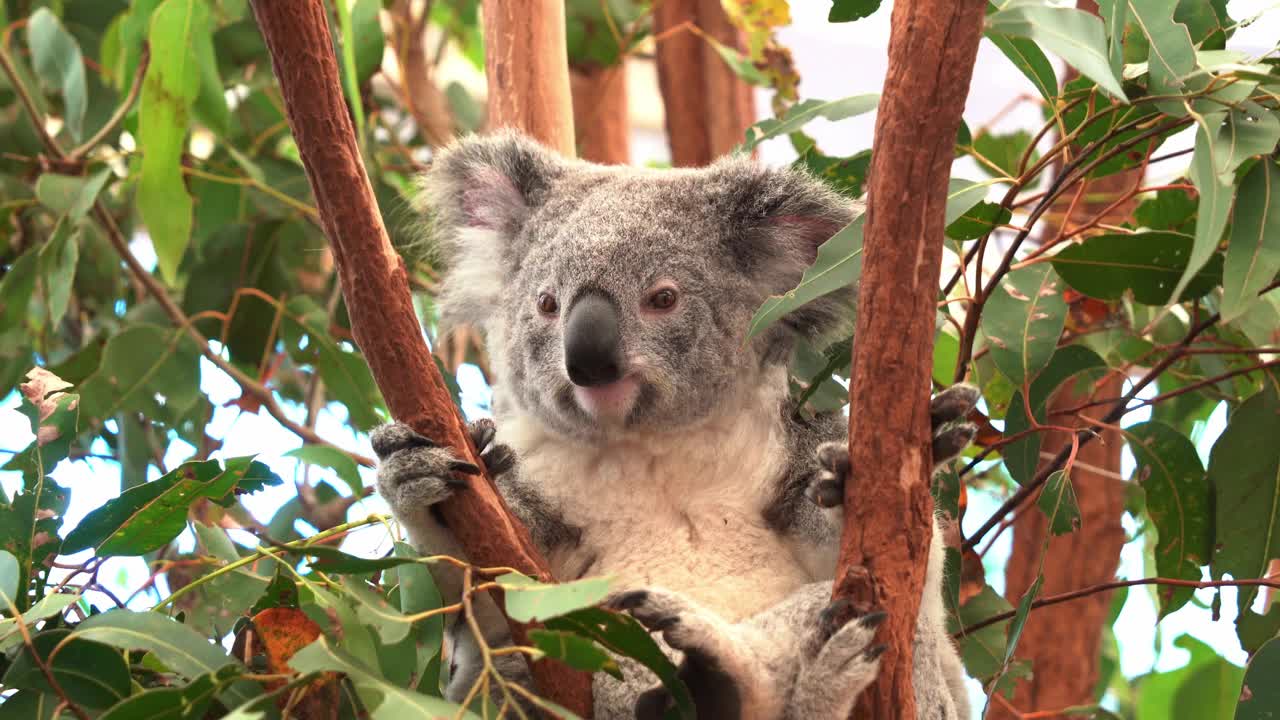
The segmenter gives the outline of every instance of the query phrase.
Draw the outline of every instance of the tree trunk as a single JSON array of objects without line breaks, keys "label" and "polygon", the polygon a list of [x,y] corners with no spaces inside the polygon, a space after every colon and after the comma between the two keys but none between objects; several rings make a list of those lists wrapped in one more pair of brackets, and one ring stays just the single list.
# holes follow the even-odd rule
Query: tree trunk
[{"label": "tree trunk", "polygon": [[573,116],[568,74],[564,6],[562,0],[526,0],[519,2],[504,0],[484,0],[482,5],[487,89],[488,128],[514,127],[567,157],[575,157]]},{"label": "tree trunk", "polygon": [[854,717],[913,720],[916,716],[912,679],[912,644],[934,524],[929,483],[931,465],[929,398],[935,310],[942,251],[944,211],[954,144],[976,57],[986,3],[980,0],[898,0],[893,9],[887,78],[877,120],[864,245],[865,253],[855,337],[876,339],[855,344],[850,392],[850,455],[853,468],[885,468],[884,475],[852,477],[846,488],[844,529],[835,596],[852,598],[857,609],[880,608],[890,613],[878,636],[888,645],[876,682],[861,696]]},{"label": "tree trunk", "polygon": [[426,7],[421,14],[415,13],[412,0],[397,0],[392,9],[393,28],[389,38],[400,76],[400,90],[406,105],[415,120],[426,143],[433,149],[447,144],[454,138],[454,124],[449,103],[445,94],[432,78],[434,68],[425,46]]},{"label": "tree trunk", "polygon": [[[427,348],[413,308],[404,263],[390,244],[362,161],[341,87],[323,0],[254,0],[253,6],[284,100],[286,115],[298,147],[335,260],[354,335],[393,416],[422,434],[449,445],[461,458],[483,467],[463,428],[449,394]],[[453,495],[440,509],[472,562],[487,566],[509,566],[546,581],[551,579],[547,563],[538,554],[522,524],[511,515],[487,474],[468,478],[469,490]],[[542,660],[534,665],[535,680],[542,694],[582,715],[591,714],[590,676]],[[524,644],[525,627],[512,623],[517,643]]]},{"label": "tree trunk", "polygon": [[570,69],[570,79],[573,101],[574,126],[579,157],[593,162],[624,165],[630,162],[630,132],[628,110],[627,74],[626,61],[624,57],[615,65],[599,67],[575,67]]},{"label": "tree trunk", "polygon": [[654,32],[660,39],[657,44],[657,69],[673,167],[703,167],[743,142],[746,130],[755,120],[753,89],[729,68],[707,41],[690,31],[677,29],[684,25],[691,25],[723,44],[741,51],[745,46],[744,36],[729,20],[719,0],[663,0],[654,7]]}]

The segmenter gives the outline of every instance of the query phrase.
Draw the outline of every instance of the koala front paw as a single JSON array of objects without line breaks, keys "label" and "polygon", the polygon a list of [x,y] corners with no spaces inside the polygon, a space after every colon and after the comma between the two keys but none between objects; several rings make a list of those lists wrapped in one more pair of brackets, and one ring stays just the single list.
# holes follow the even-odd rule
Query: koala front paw
[{"label": "koala front paw", "polygon": [[[934,396],[930,404],[932,431],[932,459],[935,467],[953,459],[971,443],[977,428],[969,422],[957,422],[969,414],[980,397],[979,390],[970,384],[958,383]],[[806,498],[823,508],[836,508],[843,503],[845,483],[850,473],[851,465],[847,444],[841,440],[820,444],[814,453],[818,470],[811,478],[805,490]]]},{"label": "koala front paw", "polygon": [[[719,718],[740,718],[744,707],[754,707],[755,695],[764,689],[754,674],[761,665],[747,638],[737,636],[738,628],[676,593],[655,589],[619,593],[606,602],[607,607],[629,613],[650,631],[660,633],[666,644],[685,654],[677,673],[690,691],[698,717]],[[665,687],[657,686],[641,694],[636,701],[635,716],[638,720],[660,720],[674,704],[674,700]]]},{"label": "koala front paw", "polygon": [[877,677],[880,657],[887,646],[874,643],[876,631],[887,617],[882,611],[851,618],[851,607],[847,600],[838,600],[829,604],[815,620],[802,647],[800,667],[790,698],[786,718],[847,718],[859,695]]},{"label": "koala front paw", "polygon": [[478,474],[480,469],[471,463],[457,458],[451,449],[443,447],[401,423],[391,423],[375,429],[371,435],[371,444],[379,462],[376,473],[378,491],[398,515],[432,506],[446,499],[457,489],[466,486],[465,480],[457,477],[454,473]]}]

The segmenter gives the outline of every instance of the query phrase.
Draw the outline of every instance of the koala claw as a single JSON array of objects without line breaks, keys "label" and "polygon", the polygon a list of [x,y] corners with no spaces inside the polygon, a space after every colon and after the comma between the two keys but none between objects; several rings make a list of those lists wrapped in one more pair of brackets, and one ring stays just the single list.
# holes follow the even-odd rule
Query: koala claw
[{"label": "koala claw", "polygon": [[853,620],[849,616],[850,604],[842,599],[828,605],[816,620],[814,629],[801,657],[801,666],[791,695],[792,705],[788,717],[847,717],[860,692],[877,676],[880,657],[888,647],[882,644],[872,644],[877,629],[888,616],[882,612],[872,612]]},{"label": "koala claw", "polygon": [[[454,473],[474,475],[483,472],[477,465],[457,457],[453,451],[418,433],[403,423],[391,423],[375,429],[371,435],[371,444],[378,459],[377,482],[379,493],[398,511],[406,512],[431,506],[444,500],[457,490],[468,486],[466,481]],[[481,435],[486,447],[492,440],[492,423],[488,424],[486,437],[484,427],[477,427],[480,423],[474,423],[468,428],[474,440]]]},{"label": "koala claw", "polygon": [[[958,383],[934,396],[929,404],[933,435],[931,447],[933,463],[938,466],[954,458],[971,443],[977,431],[976,425],[965,422],[957,422],[971,411],[980,397],[979,390],[971,384]],[[821,508],[838,508],[843,504],[845,483],[851,472],[851,463],[847,444],[841,440],[821,443],[815,451],[818,470],[811,478],[805,490],[806,497]]]}]

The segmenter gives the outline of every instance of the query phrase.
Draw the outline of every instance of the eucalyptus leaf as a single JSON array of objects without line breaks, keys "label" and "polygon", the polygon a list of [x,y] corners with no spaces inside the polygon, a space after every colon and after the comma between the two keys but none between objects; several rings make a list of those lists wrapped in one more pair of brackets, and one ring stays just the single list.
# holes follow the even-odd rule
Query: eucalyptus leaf
[{"label": "eucalyptus leaf", "polygon": [[984,310],[981,323],[990,347],[990,353],[997,366],[1015,386],[1031,380],[1047,365],[1053,354],[1065,324],[1067,308],[1062,296],[1059,277],[1048,263],[1040,263],[1010,272],[991,296]]}]

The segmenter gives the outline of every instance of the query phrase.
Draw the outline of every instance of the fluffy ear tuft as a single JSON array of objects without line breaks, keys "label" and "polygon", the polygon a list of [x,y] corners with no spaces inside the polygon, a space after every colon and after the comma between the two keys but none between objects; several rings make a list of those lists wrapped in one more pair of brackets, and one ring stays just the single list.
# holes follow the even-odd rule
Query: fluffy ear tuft
[{"label": "fluffy ear tuft", "polygon": [[441,304],[442,325],[483,322],[499,298],[507,269],[517,263],[523,253],[519,240],[521,229],[532,212],[543,203],[553,183],[569,166],[554,153],[515,131],[506,130],[485,136],[470,136],[437,153],[428,172],[421,178],[417,209],[424,215],[437,256],[448,267]]},{"label": "fluffy ear tuft", "polygon": [[[731,230],[726,236],[730,251],[738,270],[759,284],[764,296],[783,294],[797,286],[806,270],[815,260],[819,247],[861,213],[861,204],[837,193],[804,171],[791,168],[770,168],[743,158],[728,158],[717,163],[711,170],[717,174],[725,204],[722,217],[730,218]],[[816,299],[782,318],[779,324],[789,332],[813,339],[828,339],[841,330],[851,330],[856,288],[849,286]]]}]

